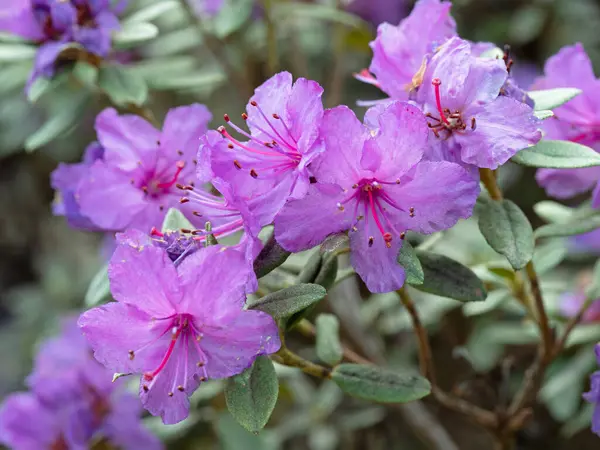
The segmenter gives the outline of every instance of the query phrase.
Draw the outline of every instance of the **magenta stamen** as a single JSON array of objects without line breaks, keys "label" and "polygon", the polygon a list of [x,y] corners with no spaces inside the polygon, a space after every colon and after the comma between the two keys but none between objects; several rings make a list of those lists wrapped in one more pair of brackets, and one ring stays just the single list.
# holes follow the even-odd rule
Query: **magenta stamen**
[{"label": "magenta stamen", "polygon": [[383,236],[387,233],[384,229],[380,221],[374,204],[373,195],[371,190],[369,190],[368,193],[369,201],[371,209],[371,211],[375,221],[377,227]]},{"label": "magenta stamen", "polygon": [[[260,106],[254,101],[250,104],[255,107],[256,107],[259,112],[263,118],[267,123],[269,126],[286,146],[291,149],[295,151],[295,147],[287,142],[284,137],[280,134],[267,117]],[[262,130],[257,126],[255,127],[267,134],[264,130]]]},{"label": "magenta stamen", "polygon": [[261,150],[254,149],[243,144],[234,138],[222,127],[219,130],[223,136],[239,147],[249,152],[266,156],[279,156],[279,154],[277,153],[261,151]]},{"label": "magenta stamen", "polygon": [[163,358],[163,359],[157,368],[153,372],[144,374],[144,379],[148,381],[152,381],[164,368],[168,362],[170,357],[173,352],[175,345],[180,334],[182,329],[181,326],[179,326],[173,336],[170,343],[166,353]]},{"label": "magenta stamen", "polygon": [[261,146],[261,147],[265,147],[274,150],[282,156],[289,157],[294,156],[289,154],[282,149],[271,146],[266,146],[265,143],[248,133],[239,127],[229,120],[230,121],[226,121],[235,131]]},{"label": "magenta stamen", "polygon": [[442,121],[447,124],[450,124],[443,111],[443,109],[441,103],[441,99],[440,90],[441,80],[438,78],[434,78],[432,81],[432,85],[434,86],[436,101],[438,111],[440,115]]}]

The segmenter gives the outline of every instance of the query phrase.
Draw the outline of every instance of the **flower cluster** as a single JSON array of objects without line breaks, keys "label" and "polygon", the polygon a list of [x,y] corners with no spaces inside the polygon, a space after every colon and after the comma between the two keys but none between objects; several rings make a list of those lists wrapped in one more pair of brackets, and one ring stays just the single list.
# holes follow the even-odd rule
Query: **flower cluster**
[{"label": "flower cluster", "polygon": [[123,1],[115,2],[107,0],[18,0],[4,13],[0,15],[0,31],[5,31],[35,42],[39,44],[34,67],[28,82],[28,89],[38,77],[51,77],[55,72],[59,55],[70,45],[76,44],[80,46],[89,54],[101,59],[108,56],[111,50],[111,33],[119,28],[118,14],[123,10],[125,5]]},{"label": "flower cluster", "polygon": [[159,450],[163,447],[158,439],[145,429],[140,420],[142,409],[136,397],[126,392],[122,383],[111,381],[112,373],[105,369],[93,358],[89,347],[74,320],[70,319],[64,323],[61,335],[43,343],[36,358],[33,371],[26,381],[30,391],[12,394],[7,397],[0,410],[0,442],[16,450],[43,449],[87,449],[94,443],[104,441],[108,444],[126,450]]}]

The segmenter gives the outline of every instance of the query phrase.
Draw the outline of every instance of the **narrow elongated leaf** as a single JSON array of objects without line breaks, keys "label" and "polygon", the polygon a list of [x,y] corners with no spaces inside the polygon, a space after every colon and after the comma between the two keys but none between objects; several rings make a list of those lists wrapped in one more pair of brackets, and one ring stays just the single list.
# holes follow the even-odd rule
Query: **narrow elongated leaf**
[{"label": "narrow elongated leaf", "polygon": [[557,222],[566,222],[576,213],[575,209],[569,207],[553,201],[546,200],[535,204],[533,207],[534,212],[541,218],[548,222],[554,223]]},{"label": "narrow elongated leaf", "polygon": [[320,314],[316,320],[316,352],[319,359],[324,362],[332,366],[337,364],[342,360],[343,354],[342,348],[339,336],[339,322],[336,316],[329,314]]},{"label": "narrow elongated leaf", "polygon": [[138,10],[122,22],[125,27],[131,24],[142,22],[150,22],[158,18],[164,14],[170,12],[170,11],[180,7],[179,1],[171,0],[163,0],[160,2],[156,2]]},{"label": "narrow elongated leaf", "polygon": [[418,375],[410,374],[402,374],[386,370],[373,366],[354,364],[341,364],[334,369],[331,375],[333,379],[343,391],[352,396],[368,400],[387,403],[402,403],[416,400],[427,396],[431,390],[430,383],[424,378]]},{"label": "narrow elongated leaf", "polygon": [[240,374],[228,379],[224,390],[226,402],[229,411],[239,424],[249,431],[255,433],[261,430],[266,425],[277,402],[279,386],[275,370],[272,361],[265,355],[258,357],[250,368]]},{"label": "narrow elongated leaf", "polygon": [[34,46],[24,44],[14,43],[0,43],[0,62],[8,62],[32,59],[36,56],[37,48]]},{"label": "narrow elongated leaf", "polygon": [[89,97],[85,92],[70,98],[68,105],[66,104],[49,118],[42,126],[25,140],[24,146],[27,152],[33,151],[43,146],[62,135],[75,126],[85,108],[86,101]]},{"label": "narrow elongated leaf", "polygon": [[574,142],[555,140],[543,140],[534,146],[519,151],[512,159],[512,161],[525,166],[544,168],[577,168],[597,166],[600,165],[600,154],[588,147]]},{"label": "narrow elongated leaf", "polygon": [[272,234],[257,257],[254,262],[254,271],[257,277],[260,278],[266,275],[278,267],[285,262],[291,253],[282,248],[275,239],[274,235]]},{"label": "narrow elongated leaf", "polygon": [[536,230],[534,234],[535,238],[570,236],[581,234],[600,228],[600,212],[595,210],[590,210],[582,214],[576,214],[568,221],[549,224],[541,227]]},{"label": "narrow elongated leaf", "polygon": [[113,42],[117,48],[125,49],[154,39],[159,34],[159,30],[154,24],[143,22],[132,22],[128,23],[124,23],[121,29],[113,34]]},{"label": "narrow elongated leaf", "polygon": [[326,290],[322,286],[315,284],[300,284],[267,295],[249,302],[247,304],[248,309],[255,309],[263,311],[269,314],[276,319],[288,317],[323,299],[326,295]]},{"label": "narrow elongated leaf", "polygon": [[531,91],[527,93],[534,101],[536,111],[545,110],[551,110],[558,107],[572,99],[581,93],[581,90],[576,88],[554,88],[554,89]]},{"label": "narrow elongated leaf", "polygon": [[505,256],[514,269],[521,269],[532,259],[534,247],[533,230],[526,216],[516,204],[509,200],[496,201],[485,199],[477,204],[479,219],[479,228],[489,245],[497,252]]},{"label": "narrow elongated leaf", "polygon": [[405,240],[402,244],[398,257],[398,263],[404,268],[405,274],[405,282],[412,285],[419,285],[423,283],[424,279],[424,272],[415,250],[409,242]]},{"label": "narrow elongated leaf", "polygon": [[123,106],[130,104],[137,105],[141,105],[146,101],[148,93],[148,88],[143,78],[133,72],[122,66],[113,65],[102,67],[99,73],[98,84],[101,89],[107,94],[116,105]]},{"label": "narrow elongated leaf", "polygon": [[91,307],[96,305],[110,297],[110,286],[108,276],[108,265],[104,265],[96,274],[92,280],[84,297],[84,302],[86,307]]},{"label": "narrow elongated leaf", "polygon": [[334,7],[322,4],[308,4],[296,2],[282,3],[277,3],[273,9],[273,20],[280,22],[302,18],[321,20],[338,23],[357,28],[364,28],[369,26],[364,21],[357,16]]},{"label": "narrow elongated leaf", "polygon": [[416,289],[436,295],[453,299],[464,302],[485,300],[487,295],[482,281],[477,277],[473,271],[454,260],[445,256],[428,252],[421,251],[417,251],[417,255],[420,261],[424,274],[424,280],[423,284],[414,286]]},{"label": "narrow elongated leaf", "polygon": [[311,254],[308,260],[304,265],[297,277],[296,282],[299,283],[314,283],[316,278],[318,275],[322,265],[323,258],[320,252],[316,251]]}]

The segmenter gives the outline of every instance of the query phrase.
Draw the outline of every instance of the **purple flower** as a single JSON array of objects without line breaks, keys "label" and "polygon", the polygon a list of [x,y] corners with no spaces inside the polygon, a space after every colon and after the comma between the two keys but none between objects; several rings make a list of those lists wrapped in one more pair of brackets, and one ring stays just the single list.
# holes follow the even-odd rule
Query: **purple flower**
[{"label": "purple flower", "polygon": [[[54,186],[68,195],[69,207],[65,202],[64,211],[68,217],[75,211],[78,225],[92,225],[96,230],[117,231],[130,227],[148,230],[152,227],[160,227],[169,207],[178,206],[181,194],[178,184],[194,183],[194,160],[200,136],[204,133],[211,116],[206,107],[198,104],[171,109],[166,117],[162,132],[138,116],[128,115],[119,116],[114,109],[106,109],[96,118],[96,129],[99,142],[104,149],[103,157],[92,162],[89,157],[80,165],[59,167],[53,176]],[[191,219],[192,214],[183,208]]]},{"label": "purple flower", "polygon": [[194,11],[198,17],[203,17],[207,16],[210,17],[214,16],[219,13],[223,6],[225,0],[187,0],[189,5]]},{"label": "purple flower", "polygon": [[122,390],[124,386],[121,382],[111,383],[112,374],[94,359],[90,349],[73,319],[69,319],[64,322],[61,334],[43,343],[35,360],[34,369],[26,381],[32,392],[13,394],[6,399],[0,410],[0,441],[17,450],[52,449],[88,449],[92,440],[100,437],[125,450],[158,450],[162,448],[160,441],[143,427],[140,418],[142,408],[138,399]]},{"label": "purple flower", "polygon": [[28,88],[39,76],[50,77],[54,74],[56,60],[61,52],[70,44],[79,44],[88,52],[102,58],[108,56],[111,48],[111,33],[119,28],[119,22],[116,15],[121,8],[112,4],[111,0],[22,0],[15,3],[11,10],[5,10],[4,14],[0,13],[0,30],[10,32],[39,43],[40,47],[37,54],[34,67],[28,82]]},{"label": "purple flower", "polygon": [[[600,436],[600,370],[592,374],[590,378],[590,391],[583,394],[583,398],[588,402],[594,404],[594,410],[592,418],[591,431]],[[595,348],[596,357],[600,365],[600,345],[596,345]]]},{"label": "purple flower", "polygon": [[273,319],[265,313],[244,309],[246,286],[254,275],[243,254],[231,248],[210,246],[187,257],[176,267],[163,249],[124,238],[115,252],[109,266],[109,276],[112,294],[117,301],[85,312],[80,318],[79,324],[91,345],[98,361],[115,372],[142,374],[140,382],[140,394],[144,407],[155,415],[160,415],[166,424],[176,423],[186,418],[189,410],[189,397],[202,382],[210,378],[226,378],[241,372],[250,366],[258,355],[273,353],[280,347],[277,327]]},{"label": "purple flower", "polygon": [[372,292],[386,292],[400,288],[404,281],[404,269],[396,262],[405,230],[430,233],[451,227],[460,219],[470,217],[479,189],[478,183],[459,165],[443,161],[437,162],[421,161],[427,146],[428,128],[422,113],[416,106],[401,102],[394,102],[386,106],[367,111],[372,124],[375,120],[373,111],[379,112],[377,129],[368,129],[359,122],[352,111],[343,106],[326,111],[321,130],[322,137],[327,148],[312,164],[312,171],[319,182],[311,186],[306,198],[289,201],[275,220],[275,237],[285,249],[295,252],[313,247],[330,234],[350,230],[351,263]]},{"label": "purple flower", "polygon": [[81,214],[79,203],[77,199],[76,194],[79,184],[95,161],[103,158],[104,150],[99,143],[93,141],[86,149],[81,163],[71,164],[60,163],[57,168],[51,175],[51,186],[57,191],[57,195],[53,204],[53,213],[56,215],[61,215],[66,217],[68,222],[72,227],[81,229],[94,230],[98,229],[89,219]]},{"label": "purple flower", "polygon": [[378,25],[383,22],[396,23],[405,17],[407,12],[407,0],[352,0],[346,9],[374,25]]},{"label": "purple flower", "polygon": [[288,198],[301,198],[307,191],[311,176],[308,166],[315,157],[324,150],[318,138],[320,122],[323,116],[323,108],[321,98],[323,90],[318,83],[300,77],[294,84],[290,72],[281,72],[268,80],[256,89],[247,106],[247,114],[241,114],[250,129],[248,133],[236,125],[225,115],[226,124],[248,141],[241,142],[230,134],[226,127],[219,127],[220,136],[214,132],[208,133],[202,140],[198,157],[198,176],[201,182],[211,181],[215,178],[223,179],[246,198],[261,197],[260,212],[255,211],[261,225],[269,224]]},{"label": "purple flower", "polygon": [[[586,296],[584,292],[571,292],[562,295],[560,299],[560,310],[563,316],[568,317],[573,317],[577,315],[586,300]],[[600,300],[595,300],[586,310],[581,321],[585,323],[594,322],[600,322]]]},{"label": "purple flower", "polygon": [[421,72],[427,56],[448,39],[456,35],[456,24],[450,14],[451,2],[436,0],[419,0],[410,15],[396,26],[386,23],[379,25],[377,32],[377,37],[370,45],[373,51],[373,58],[369,69],[376,77],[375,79],[368,71],[364,71],[356,78],[375,85],[380,88],[394,100],[408,100],[410,92],[419,86]]},{"label": "purple flower", "polygon": [[435,152],[454,155],[451,160],[459,159],[464,163],[478,167],[494,169],[503,164],[520,150],[535,144],[541,139],[541,133],[538,129],[539,122],[535,117],[530,106],[507,96],[498,96],[507,78],[506,66],[502,60],[476,57],[472,55],[469,43],[459,38],[452,38],[440,47],[427,66],[417,98],[429,120],[431,134],[430,144]]},{"label": "purple flower", "polygon": [[[543,122],[543,129],[549,139],[567,140],[589,146],[600,152],[600,98],[598,94],[600,87],[600,80],[595,77],[591,62],[582,45],[578,43],[572,46],[568,46],[563,48],[546,62],[544,70],[544,76],[537,79],[534,84],[533,89],[547,89],[563,87],[580,88],[582,93],[554,110],[556,116]],[[568,198],[590,190],[595,187],[593,202],[594,208],[600,206],[599,190],[597,183],[600,178],[600,168],[596,167],[576,169],[538,169],[536,176],[538,183],[545,188],[548,195],[558,198]]]}]

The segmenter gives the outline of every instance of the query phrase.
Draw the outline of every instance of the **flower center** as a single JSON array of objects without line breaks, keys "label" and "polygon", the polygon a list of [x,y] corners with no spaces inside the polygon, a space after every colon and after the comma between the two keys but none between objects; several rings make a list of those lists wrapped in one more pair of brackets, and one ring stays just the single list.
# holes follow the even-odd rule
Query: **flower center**
[{"label": "flower center", "polygon": [[[271,115],[270,120],[256,101],[249,102],[259,113],[267,124],[270,129],[265,129],[255,124],[253,126],[269,141],[263,141],[245,131],[233,123],[228,114],[223,115],[225,121],[234,131],[250,140],[244,144],[233,137],[223,125],[217,129],[223,136],[231,142],[227,145],[231,149],[237,149],[256,160],[246,163],[250,166],[245,168],[237,159],[232,162],[238,170],[246,169],[253,178],[259,178],[263,179],[274,178],[287,171],[295,169],[303,157],[298,149],[298,143],[291,133],[290,129],[281,116],[275,113]],[[241,117],[246,121],[249,117],[245,113]],[[281,126],[277,127],[278,122]]]},{"label": "flower center", "polygon": [[[437,117],[430,113],[425,114],[427,118],[432,119],[433,123],[428,121],[428,126],[437,138],[440,138],[440,131],[447,131],[446,139],[454,132],[460,133],[465,131],[467,127],[466,123],[463,120],[461,112],[458,109],[453,112],[448,108],[443,108],[441,98],[440,87],[442,83],[439,78],[434,78],[431,83],[434,87],[436,106],[439,116]],[[470,126],[472,131],[476,129],[476,121],[475,117],[472,117]]]},{"label": "flower center", "polygon": [[[347,205],[353,205],[354,226],[352,227],[352,231],[358,231],[356,224],[361,220],[365,220],[365,227],[368,227],[370,219],[372,220],[380,234],[387,248],[391,248],[394,236],[404,239],[406,233],[398,231],[393,224],[392,215],[398,212],[406,213],[411,217],[415,217],[415,211],[414,207],[410,207],[407,211],[395,202],[393,198],[386,192],[385,185],[391,185],[401,183],[399,179],[393,182],[379,181],[374,179],[366,180],[364,179],[352,186],[354,191],[346,198],[342,202],[338,202],[337,206],[340,211],[344,211]],[[374,246],[375,236],[368,236],[368,247]]]},{"label": "flower center", "polygon": [[[37,4],[32,6],[33,12],[38,22],[42,28],[44,34],[48,40],[60,40],[63,35],[67,30],[63,28],[60,28],[60,24],[55,23],[52,18],[52,10],[50,6],[42,4]],[[93,13],[88,3],[82,3],[73,5],[76,12],[76,22],[78,26],[94,28],[97,26]]]},{"label": "flower center", "polygon": [[[196,352],[197,358],[193,358],[196,367],[202,367],[204,374],[198,379],[205,382],[208,378],[205,366],[207,361],[207,357],[200,347],[199,343],[204,335],[195,327],[191,314],[175,314],[166,318],[152,319],[158,321],[166,321],[168,324],[164,331],[153,341],[136,350],[130,350],[128,353],[131,361],[140,353],[159,341],[162,337],[170,333],[171,338],[161,361],[154,370],[145,372],[142,376],[143,381],[142,388],[144,392],[148,392],[153,386],[158,378],[164,371],[171,358],[177,359],[175,368],[173,374],[173,385],[171,389],[168,393],[168,397],[173,397],[175,391],[185,392],[189,375],[189,360],[193,353],[190,355],[189,348],[193,345]],[[183,367],[183,373],[179,372]]]},{"label": "flower center", "polygon": [[176,185],[181,173],[185,166],[185,161],[177,161],[175,165],[175,171],[171,172],[168,168],[159,172],[154,168],[147,170],[143,167],[143,163],[139,160],[138,164],[142,167],[142,175],[139,181],[132,177],[131,184],[137,184],[144,194],[153,198],[157,198],[165,194],[172,193],[171,188]]}]

